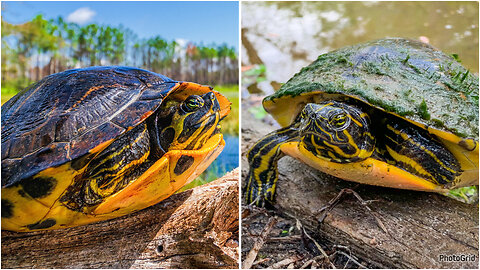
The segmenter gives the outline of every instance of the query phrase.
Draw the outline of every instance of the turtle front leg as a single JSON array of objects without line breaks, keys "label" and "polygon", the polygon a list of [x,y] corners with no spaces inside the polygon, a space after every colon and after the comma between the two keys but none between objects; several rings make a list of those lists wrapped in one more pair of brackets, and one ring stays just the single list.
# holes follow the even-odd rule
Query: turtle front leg
[{"label": "turtle front leg", "polygon": [[255,203],[258,206],[263,207],[268,206],[273,204],[275,193],[276,183],[278,179],[278,160],[284,156],[284,155],[280,149],[281,145],[287,142],[295,141],[299,140],[298,134],[299,135],[298,129],[294,125],[280,129],[268,134],[260,140],[251,148],[247,154],[247,158],[249,163],[249,170],[246,181],[247,182],[244,194],[246,199],[247,204]]}]

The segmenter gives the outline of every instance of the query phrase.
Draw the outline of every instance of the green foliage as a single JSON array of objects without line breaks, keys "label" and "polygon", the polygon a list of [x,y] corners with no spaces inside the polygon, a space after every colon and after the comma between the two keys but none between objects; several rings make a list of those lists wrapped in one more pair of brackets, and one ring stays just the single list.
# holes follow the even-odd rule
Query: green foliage
[{"label": "green foliage", "polygon": [[131,30],[122,26],[118,27],[107,25],[92,24],[81,26],[74,23],[68,23],[61,17],[48,20],[38,15],[30,21],[23,24],[15,25],[2,20],[2,86],[23,80],[23,88],[33,81],[37,81],[47,75],[72,68],[99,65],[123,65],[143,68],[166,75],[176,80],[193,81],[205,84],[238,84],[238,61],[235,49],[224,44],[211,44],[207,46],[200,44],[190,43],[184,48],[180,48],[179,44],[174,41],[169,41],[157,36],[141,39]]},{"label": "green foliage", "polygon": [[262,119],[266,117],[268,114],[263,107],[263,106],[259,105],[261,106],[253,106],[248,109],[249,112],[253,114],[254,117],[258,119]]},{"label": "green foliage", "polygon": [[472,186],[468,187],[459,188],[451,190],[450,190],[447,196],[463,202],[465,203],[472,204],[478,202],[478,194],[479,196],[478,186]]},{"label": "green foliage", "polygon": [[231,111],[229,115],[221,122],[222,129],[222,133],[231,135],[238,136],[239,132],[239,89],[238,85],[223,85],[214,87],[215,90],[218,91],[224,95],[232,102],[231,107]]},{"label": "green foliage", "polygon": [[16,89],[12,88],[6,88],[2,87],[1,96],[1,103],[2,105],[11,98],[17,93]]},{"label": "green foliage", "polygon": [[262,82],[266,80],[266,66],[262,64],[258,65],[256,65],[250,69],[247,70],[243,72],[242,77],[242,82],[247,85],[254,83],[257,83]]}]

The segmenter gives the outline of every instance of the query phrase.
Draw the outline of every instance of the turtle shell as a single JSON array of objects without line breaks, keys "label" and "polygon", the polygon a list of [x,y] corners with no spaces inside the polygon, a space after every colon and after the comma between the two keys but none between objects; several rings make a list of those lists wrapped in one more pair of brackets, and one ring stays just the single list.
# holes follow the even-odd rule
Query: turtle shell
[{"label": "turtle shell", "polygon": [[[2,106],[1,118],[2,132],[2,188],[9,187],[50,167],[56,167],[73,160],[72,167],[79,169],[85,164],[81,157],[88,157],[90,153],[96,153],[103,149],[119,136],[145,120],[161,105],[163,99],[174,90],[188,87],[188,94],[200,94],[211,90],[212,88],[191,83],[178,82],[159,74],[136,68],[122,67],[91,67],[93,68],[75,69],[51,75],[25,89]],[[229,106],[229,101],[214,91],[222,107]]]},{"label": "turtle shell", "polygon": [[[281,87],[279,91],[265,98],[263,104],[266,110],[271,113],[283,127],[292,123],[297,115],[306,103],[320,100],[353,98],[392,114],[405,118],[415,125],[426,128],[443,137],[452,135],[458,138],[471,138],[478,141],[479,123],[478,97],[479,87],[478,77],[462,66],[454,57],[447,55],[427,44],[412,40],[397,38],[388,38],[346,47],[320,56],[311,64],[303,69]],[[469,141],[467,148],[474,147],[476,143]]]}]

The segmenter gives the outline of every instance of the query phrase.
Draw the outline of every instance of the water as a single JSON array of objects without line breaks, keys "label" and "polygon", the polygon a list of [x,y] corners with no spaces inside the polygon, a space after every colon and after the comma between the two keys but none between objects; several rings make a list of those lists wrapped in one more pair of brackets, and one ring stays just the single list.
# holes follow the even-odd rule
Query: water
[{"label": "water", "polygon": [[206,179],[212,180],[222,176],[227,172],[228,172],[239,166],[239,136],[224,135],[224,139],[226,144],[221,154],[212,163],[206,170]]},{"label": "water", "polygon": [[457,53],[463,64],[473,72],[478,73],[478,2],[472,2],[242,2],[242,65],[264,64],[266,68],[266,80],[256,85],[265,95],[271,94],[303,67],[309,64],[321,54],[348,45],[386,37],[404,37],[426,41],[444,52],[451,54]]}]

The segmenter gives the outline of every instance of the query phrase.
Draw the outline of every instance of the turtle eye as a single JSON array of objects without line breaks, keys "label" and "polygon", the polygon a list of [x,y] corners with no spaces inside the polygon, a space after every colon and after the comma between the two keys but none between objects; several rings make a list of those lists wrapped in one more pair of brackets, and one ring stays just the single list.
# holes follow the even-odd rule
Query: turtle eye
[{"label": "turtle eye", "polygon": [[347,113],[343,112],[332,115],[329,120],[329,122],[330,126],[335,130],[342,130],[349,126],[351,120]]},{"label": "turtle eye", "polygon": [[182,109],[186,112],[192,112],[200,108],[204,105],[204,101],[202,97],[195,95],[188,97],[182,105]]}]

